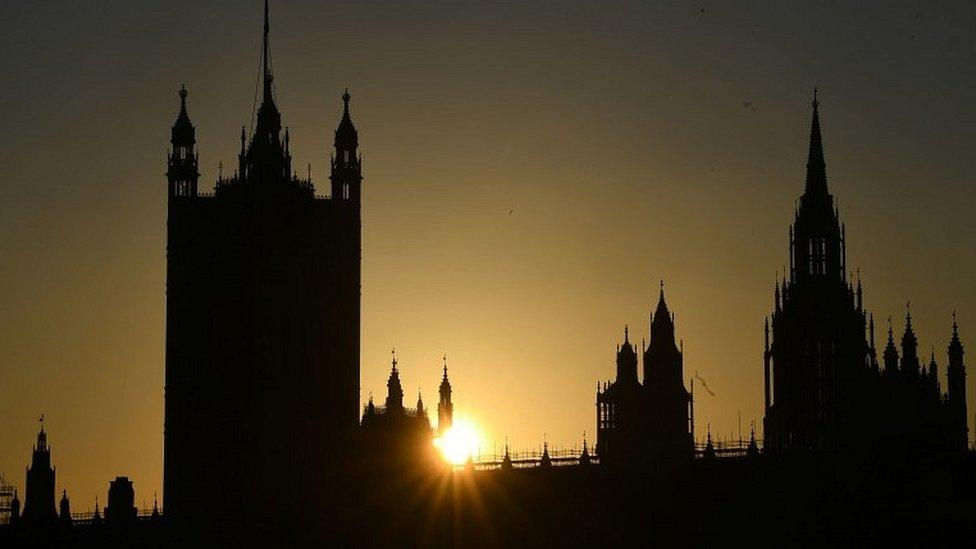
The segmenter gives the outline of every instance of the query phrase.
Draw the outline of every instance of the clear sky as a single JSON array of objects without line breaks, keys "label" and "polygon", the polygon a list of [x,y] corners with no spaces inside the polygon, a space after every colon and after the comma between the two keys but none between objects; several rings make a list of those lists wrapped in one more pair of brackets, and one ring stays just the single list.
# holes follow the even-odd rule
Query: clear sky
[{"label": "clear sky", "polygon": [[[320,192],[325,192],[328,155],[343,88],[349,86],[365,164],[362,397],[384,395],[390,349],[395,346],[409,403],[421,388],[427,404],[435,403],[442,354],[448,354],[457,411],[482,426],[487,448],[507,435],[514,448],[576,445],[595,428],[594,386],[614,373],[614,350],[627,323],[635,340],[646,332],[661,278],[684,343],[686,379],[697,371],[716,395],[697,394],[699,435],[708,421],[719,438],[735,436],[740,410],[744,434],[762,412],[762,324],[772,305],[774,273],[787,262],[787,227],[803,185],[812,86],[819,85],[829,183],[847,225],[849,266],[862,269],[867,305],[878,318],[879,347],[889,314],[900,332],[908,299],[925,359],[934,344],[943,377],[952,310],[958,309],[963,343],[976,357],[976,222],[973,172],[976,167],[976,5],[970,2],[417,2],[272,1],[272,45],[276,93],[297,167],[309,163]],[[234,165],[240,126],[250,122],[259,70],[261,1],[83,1],[35,0],[0,4],[0,116],[0,418],[0,473],[22,488],[39,415],[45,412],[60,488],[67,487],[76,510],[85,510],[117,474],[134,478],[139,505],[161,487],[164,338],[165,156],[183,82],[198,139],[203,189],[212,185],[219,161]]]}]

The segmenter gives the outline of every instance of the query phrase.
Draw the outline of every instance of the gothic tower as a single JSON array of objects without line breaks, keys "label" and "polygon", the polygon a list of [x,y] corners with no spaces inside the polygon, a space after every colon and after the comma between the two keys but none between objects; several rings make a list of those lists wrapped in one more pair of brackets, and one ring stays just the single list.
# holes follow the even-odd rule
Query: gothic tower
[{"label": "gothic tower", "polygon": [[332,197],[359,202],[361,198],[361,157],[357,156],[358,142],[358,133],[351,119],[349,109],[350,95],[347,88],[342,96],[343,104],[343,114],[339,125],[335,132],[334,150],[331,162],[331,173]]},{"label": "gothic tower", "polygon": [[845,232],[828,188],[816,90],[814,95],[804,193],[799,200],[794,222],[789,231],[790,279],[782,284],[782,304],[778,298],[771,322],[772,337],[765,368],[765,385],[771,388],[767,391],[764,435],[766,451],[774,453],[796,450],[816,450],[842,446],[858,433],[853,408],[862,404],[868,396],[863,389],[874,369],[866,337],[867,325],[860,282],[854,287],[846,281],[846,245]]},{"label": "gothic tower", "polygon": [[950,447],[955,450],[964,451],[969,448],[968,435],[968,412],[966,394],[966,371],[963,360],[964,350],[959,338],[957,322],[953,312],[953,333],[948,349],[947,388],[947,402],[951,433]]},{"label": "gothic tower", "polygon": [[438,432],[443,433],[451,428],[453,421],[452,387],[448,378],[446,356],[444,357],[443,374],[439,389],[438,418]]},{"label": "gothic tower", "polygon": [[391,372],[388,379],[387,386],[388,391],[385,403],[385,406],[388,413],[401,413],[404,411],[403,400],[403,392],[398,370],[396,357],[394,353],[392,363]]},{"label": "gothic tower", "polygon": [[51,464],[51,450],[47,443],[47,438],[42,423],[32,455],[31,465],[27,471],[25,489],[24,508],[22,518],[24,523],[33,526],[47,526],[54,523],[58,519],[55,504],[55,470]]},{"label": "gothic tower", "polygon": [[683,362],[682,353],[675,339],[674,317],[667,308],[662,281],[656,309],[650,318],[650,344],[643,349],[644,371],[643,383],[638,382],[638,353],[629,340],[629,329],[625,327],[623,344],[618,347],[616,359],[616,380],[597,387],[597,438],[596,451],[602,465],[629,468],[670,467],[690,461],[694,451],[691,430],[691,399],[683,383]]},{"label": "gothic tower", "polygon": [[168,163],[167,176],[169,184],[168,192],[170,197],[197,197],[197,187],[199,175],[198,168],[198,155],[195,149],[195,130],[188,116],[186,101],[188,93],[184,85],[179,92],[181,104],[180,111],[171,133],[171,144],[172,148],[168,156]]},{"label": "gothic tower", "polygon": [[650,341],[644,355],[645,420],[650,438],[650,454],[665,462],[673,462],[691,458],[693,451],[690,424],[690,396],[683,383],[683,357],[675,339],[675,329],[674,318],[668,309],[665,298],[663,280],[660,285],[659,300],[651,321]]},{"label": "gothic tower", "polygon": [[[212,195],[197,191],[197,160],[193,127],[186,112],[186,92],[181,90],[181,110],[173,126],[168,183],[165,411],[163,505],[169,522],[180,527],[235,531],[230,524],[247,524],[249,530],[297,531],[284,523],[311,519],[325,505],[332,505],[325,487],[351,457],[359,423],[361,240],[360,160],[351,154],[349,162],[333,163],[334,180],[348,183],[348,195],[317,196],[314,182],[293,172],[289,133],[276,102],[270,51],[270,15],[265,1],[261,61],[262,87],[251,131],[242,130],[236,174],[217,177]],[[346,159],[345,151],[357,152],[358,142],[346,94],[337,135],[337,158]]]}]

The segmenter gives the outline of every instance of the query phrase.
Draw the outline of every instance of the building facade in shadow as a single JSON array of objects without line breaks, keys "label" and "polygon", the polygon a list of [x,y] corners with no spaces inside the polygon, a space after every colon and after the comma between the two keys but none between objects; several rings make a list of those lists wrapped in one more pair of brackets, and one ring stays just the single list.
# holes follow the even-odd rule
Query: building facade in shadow
[{"label": "building facade in shadow", "polygon": [[350,94],[342,94],[342,115],[335,136],[328,197],[317,196],[311,179],[298,176],[292,165],[288,128],[282,128],[269,57],[269,17],[265,2],[262,95],[252,132],[242,129],[237,170],[231,177],[218,177],[212,194],[200,193],[195,131],[187,112],[187,90],[180,90],[180,110],[173,128],[168,163],[168,202],[164,467],[164,506],[168,520],[189,526],[198,519],[218,528],[225,520],[254,526],[314,513],[324,495],[323,486],[346,457],[359,423],[361,236],[361,159],[358,153],[358,133],[350,115]]},{"label": "building facade in shadow", "polygon": [[[429,467],[438,460],[433,443],[435,430],[431,427],[430,412],[423,402],[422,396],[418,391],[416,407],[409,407],[404,405],[404,394],[400,378],[399,364],[394,353],[387,385],[387,395],[382,405],[376,405],[371,394],[363,410],[361,425],[361,465],[380,471],[396,471],[406,468]],[[440,392],[438,432],[444,430],[452,421],[451,391],[445,366]]]},{"label": "building facade in shadow", "polygon": [[765,452],[773,454],[816,451],[870,454],[895,451],[966,451],[967,443],[964,355],[954,318],[948,355],[947,392],[942,393],[934,350],[927,367],[920,359],[909,309],[898,353],[890,320],[882,370],[876,353],[874,316],[865,311],[860,273],[854,281],[846,258],[846,231],[828,187],[818,108],[815,91],[805,187],[789,230],[789,270],[775,286],[774,310],[765,327],[764,381],[765,405]]},{"label": "building facade in shadow", "polygon": [[635,347],[629,340],[629,330],[625,327],[625,338],[617,353],[616,380],[599,385],[596,398],[597,414],[597,454],[602,465],[644,467],[680,464],[691,459],[694,453],[692,435],[691,398],[683,383],[683,354],[675,339],[674,316],[668,311],[662,281],[657,308],[651,317],[649,346],[643,346],[643,384],[637,380],[638,356]]}]

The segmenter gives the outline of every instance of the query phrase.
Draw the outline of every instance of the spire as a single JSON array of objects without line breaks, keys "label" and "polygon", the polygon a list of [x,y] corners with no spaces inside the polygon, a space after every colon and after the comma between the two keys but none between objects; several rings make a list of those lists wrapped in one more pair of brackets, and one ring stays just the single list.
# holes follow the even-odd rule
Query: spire
[{"label": "spire", "polygon": [[812,107],[812,117],[806,181],[805,194],[827,194],[827,179],[819,117],[819,102],[817,98],[817,89],[815,86]]},{"label": "spire", "polygon": [[391,371],[387,384],[388,388],[388,392],[386,400],[386,407],[388,412],[395,411],[403,411],[403,392],[397,368],[397,361],[394,348],[392,352],[393,357]]},{"label": "spire", "polygon": [[666,302],[664,292],[664,284],[663,279],[660,281],[659,300],[653,319],[654,323],[660,320],[672,320]]},{"label": "spire", "polygon": [[38,435],[37,436],[37,443],[35,449],[36,452],[42,452],[47,450],[47,442],[46,433],[44,429],[44,423],[45,417],[43,413],[39,416],[39,422],[40,426]]},{"label": "spire", "polygon": [[171,132],[171,143],[174,148],[174,153],[178,153],[177,148],[183,146],[192,148],[195,143],[195,130],[189,118],[187,110],[187,101],[188,93],[185,84],[179,89],[180,105],[180,110]]},{"label": "spire", "polygon": [[591,463],[591,458],[589,453],[587,440],[585,430],[583,436],[583,443],[582,452],[580,458],[580,465],[586,466]]},{"label": "spire", "polygon": [[269,14],[269,0],[265,0],[264,7],[263,49],[262,51],[263,83],[264,102],[268,102],[272,101],[272,85],[273,77],[270,69],[269,60],[269,37],[270,33]]},{"label": "spire", "polygon": [[954,309],[952,313],[953,322],[952,327],[953,331],[952,336],[952,342],[959,343],[958,329],[956,312]]},{"label": "spire", "polygon": [[962,344],[960,340],[955,309],[952,314],[953,318],[952,330],[952,334],[948,350],[950,365],[953,366],[957,365],[961,367],[963,362],[963,358],[964,352]]},{"label": "spire", "polygon": [[70,502],[67,496],[66,490],[63,490],[61,499],[59,503],[59,517],[63,524],[70,525],[72,521],[70,509]]},{"label": "spire", "polygon": [[446,354],[443,357],[443,374],[441,383],[439,389],[439,393],[442,401],[450,401],[452,389],[448,376],[447,363]]},{"label": "spire", "polygon": [[898,364],[898,352],[895,345],[891,319],[889,316],[888,321],[888,337],[886,346],[884,352],[884,362],[885,368],[884,373],[887,375],[893,375],[896,373]]},{"label": "spire", "polygon": [[[349,105],[351,96],[347,87],[342,95],[343,107],[343,114],[335,133],[335,144],[337,152],[346,150],[355,151],[358,145],[358,133],[351,118]],[[349,161],[343,157],[342,162]]]}]

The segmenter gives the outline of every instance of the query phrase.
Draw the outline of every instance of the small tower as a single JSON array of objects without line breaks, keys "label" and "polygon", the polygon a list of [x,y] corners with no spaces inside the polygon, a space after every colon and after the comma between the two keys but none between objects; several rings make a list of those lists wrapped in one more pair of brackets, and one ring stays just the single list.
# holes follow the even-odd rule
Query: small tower
[{"label": "small tower", "polygon": [[503,470],[512,470],[513,466],[508,443],[506,438],[505,451],[501,466]]},{"label": "small tower", "polygon": [[168,156],[168,165],[167,174],[170,200],[176,197],[197,197],[197,187],[199,175],[198,168],[198,154],[195,149],[195,130],[189,118],[186,107],[187,90],[184,85],[179,92],[181,103],[180,111],[172,129],[171,138],[172,149]]},{"label": "small tower", "polygon": [[150,517],[155,521],[161,518],[158,506],[158,498],[156,493],[154,493],[153,506],[152,512]]},{"label": "small tower", "polygon": [[427,417],[427,412],[425,408],[423,403],[422,396],[418,389],[418,398],[417,402],[416,411],[418,417]]},{"label": "small tower", "polygon": [[625,325],[624,332],[625,336],[623,344],[619,347],[616,360],[617,370],[616,382],[621,384],[632,385],[637,385],[638,381],[637,377],[638,361],[637,354],[633,346],[629,341],[629,328]]},{"label": "small tower", "polygon": [[63,525],[70,526],[72,522],[70,511],[70,503],[65,490],[63,490],[62,497],[60,501],[59,508],[59,516],[60,520]]},{"label": "small tower", "polygon": [[450,429],[453,419],[452,388],[448,378],[446,354],[443,359],[444,360],[443,369],[443,375],[439,390],[438,417],[438,432],[443,433]]},{"label": "small tower", "polygon": [[966,370],[964,364],[964,350],[959,337],[955,312],[953,312],[953,319],[952,336],[948,349],[947,384],[947,395],[949,412],[953,432],[951,445],[954,450],[965,451],[968,447],[968,416],[966,396]]},{"label": "small tower", "polygon": [[343,106],[343,114],[340,122],[335,132],[334,153],[331,162],[331,168],[332,200],[344,200],[359,203],[361,198],[361,159],[358,155],[358,133],[351,119],[349,105],[351,97],[347,88],[342,96]]},{"label": "small tower", "polygon": [[388,394],[386,400],[386,409],[388,413],[397,413],[403,411],[403,392],[397,368],[397,360],[395,356],[395,348],[393,353],[391,373],[388,379]]},{"label": "small tower", "polygon": [[927,380],[929,389],[937,399],[940,394],[940,390],[938,376],[938,368],[935,357],[934,346],[933,346],[927,371]]},{"label": "small tower", "polygon": [[912,378],[918,378],[920,371],[920,362],[917,353],[917,338],[914,333],[911,321],[910,306],[910,302],[906,307],[906,320],[905,329],[901,341],[902,354],[901,359],[901,369],[904,374]]},{"label": "small tower", "polygon": [[894,342],[893,335],[893,331],[890,316],[888,322],[889,326],[887,343],[884,352],[884,375],[891,377],[896,376],[898,369],[899,356]]},{"label": "small tower", "polygon": [[591,457],[588,450],[588,445],[585,433],[584,431],[583,438],[583,443],[582,452],[580,458],[580,465],[585,466],[589,466],[591,463]]},{"label": "small tower", "polygon": [[43,426],[43,414],[40,419],[41,426],[37,438],[37,443],[33,450],[31,466],[27,471],[23,519],[25,523],[37,526],[45,526],[56,522],[57,518],[55,503],[55,470],[51,465],[51,450],[47,443],[46,433]]},{"label": "small tower", "polygon": [[102,523],[102,518],[99,503],[98,497],[96,494],[94,501],[94,509],[91,522],[92,526],[100,526]]},{"label": "small tower", "polygon": [[755,430],[754,425],[750,431],[750,439],[749,444],[747,448],[747,456],[751,458],[757,458],[759,455],[759,451],[757,443],[755,436]]},{"label": "small tower", "polygon": [[107,522],[114,525],[127,524],[134,522],[137,515],[137,510],[134,503],[135,494],[132,481],[127,477],[121,476],[110,482],[108,497],[108,503],[105,513],[105,517]]},{"label": "small tower", "polygon": [[711,434],[710,429],[710,423],[707,426],[707,437],[706,446],[704,450],[703,457],[704,459],[709,461],[714,460],[716,456]]},{"label": "small tower", "polygon": [[544,439],[544,443],[543,452],[541,457],[540,464],[542,468],[547,469],[552,466],[551,458],[548,451],[548,445],[547,440]]}]

